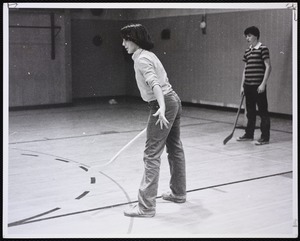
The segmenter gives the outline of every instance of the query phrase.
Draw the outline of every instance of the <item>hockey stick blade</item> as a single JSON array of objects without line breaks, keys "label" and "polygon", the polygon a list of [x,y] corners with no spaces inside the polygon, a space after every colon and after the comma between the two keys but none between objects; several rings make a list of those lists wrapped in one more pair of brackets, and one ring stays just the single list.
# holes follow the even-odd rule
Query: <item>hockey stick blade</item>
[{"label": "hockey stick blade", "polygon": [[244,94],[243,93],[240,105],[237,113],[236,118],[233,129],[232,133],[227,137],[224,139],[223,144],[225,145],[233,136],[234,132],[236,128],[236,126],[238,119],[241,109],[241,107],[243,103],[244,98]]},{"label": "hockey stick blade", "polygon": [[233,131],[229,136],[224,139],[223,144],[226,145],[226,144],[233,136]]}]

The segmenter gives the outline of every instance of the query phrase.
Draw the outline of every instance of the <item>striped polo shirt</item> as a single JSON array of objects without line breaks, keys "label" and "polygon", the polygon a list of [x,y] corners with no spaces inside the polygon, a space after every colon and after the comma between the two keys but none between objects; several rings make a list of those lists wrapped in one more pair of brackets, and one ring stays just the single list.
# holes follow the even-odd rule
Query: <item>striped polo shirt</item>
[{"label": "striped polo shirt", "polygon": [[243,55],[243,60],[246,64],[245,71],[245,80],[244,84],[247,85],[260,85],[262,82],[264,77],[266,66],[265,68],[264,60],[270,58],[269,53],[269,49],[261,43],[260,42],[254,47],[250,46],[245,52],[244,57]]}]

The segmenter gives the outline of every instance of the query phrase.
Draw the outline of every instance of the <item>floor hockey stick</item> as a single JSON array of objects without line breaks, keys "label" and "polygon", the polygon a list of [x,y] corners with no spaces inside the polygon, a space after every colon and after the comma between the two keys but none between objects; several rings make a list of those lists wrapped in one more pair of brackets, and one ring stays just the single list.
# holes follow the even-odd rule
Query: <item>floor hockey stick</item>
[{"label": "floor hockey stick", "polygon": [[103,166],[106,166],[114,162],[121,153],[126,149],[134,142],[142,135],[146,132],[147,128],[144,129],[130,141],[123,147],[111,158],[109,162],[108,162]]},{"label": "floor hockey stick", "polygon": [[241,107],[243,103],[244,98],[244,94],[243,93],[240,105],[237,113],[236,118],[233,129],[230,135],[224,139],[223,144],[225,145],[233,136],[234,132],[236,128],[236,126],[238,119],[241,109]]}]

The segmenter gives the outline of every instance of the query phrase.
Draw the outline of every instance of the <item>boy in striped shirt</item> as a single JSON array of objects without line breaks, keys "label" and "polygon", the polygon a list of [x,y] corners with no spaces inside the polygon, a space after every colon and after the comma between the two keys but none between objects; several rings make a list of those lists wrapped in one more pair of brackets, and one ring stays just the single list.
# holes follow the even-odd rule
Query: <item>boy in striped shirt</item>
[{"label": "boy in striped shirt", "polygon": [[253,141],[256,119],[256,104],[258,108],[258,113],[261,118],[261,123],[260,127],[261,133],[261,137],[254,143],[257,145],[269,144],[270,134],[270,119],[268,110],[267,91],[267,81],[269,78],[271,71],[271,67],[269,49],[259,41],[260,33],[259,29],[254,26],[247,28],[244,32],[245,38],[249,44],[249,48],[245,52],[243,59],[245,66],[242,79],[241,90],[241,94],[245,94],[246,102],[247,117],[248,121],[244,136],[237,137],[237,141]]}]

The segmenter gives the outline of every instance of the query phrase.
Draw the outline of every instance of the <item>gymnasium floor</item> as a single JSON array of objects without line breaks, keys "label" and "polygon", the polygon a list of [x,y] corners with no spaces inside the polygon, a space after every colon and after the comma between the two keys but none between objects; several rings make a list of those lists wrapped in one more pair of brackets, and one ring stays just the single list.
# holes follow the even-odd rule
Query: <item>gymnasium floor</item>
[{"label": "gymnasium floor", "polygon": [[[253,142],[238,143],[235,138],[243,134],[243,114],[239,119],[239,125],[230,141],[225,146],[222,141],[231,133],[237,111],[226,111],[193,106],[184,106],[182,120],[182,140],[185,150],[187,170],[187,203],[177,204],[162,200],[161,193],[168,190],[169,170],[165,152],[162,158],[157,204],[157,215],[152,218],[131,218],[123,216],[123,212],[129,205],[137,203],[137,194],[143,171],[143,163],[142,159],[145,139],[144,134],[119,156],[113,163],[106,165],[114,155],[146,126],[148,114],[147,104],[141,101],[117,99],[118,103],[111,106],[107,101],[79,102],[72,106],[56,108],[9,111],[9,160],[7,164],[7,205],[4,209],[7,225],[4,224],[5,237],[26,237],[43,238],[54,237],[73,238],[138,237],[143,238],[174,237],[178,238],[193,237],[296,237],[298,233],[297,200],[297,173],[293,147],[293,121],[286,118],[271,117],[271,140],[269,145],[255,146]],[[258,128],[255,133],[255,138],[259,138],[260,132]]]}]

